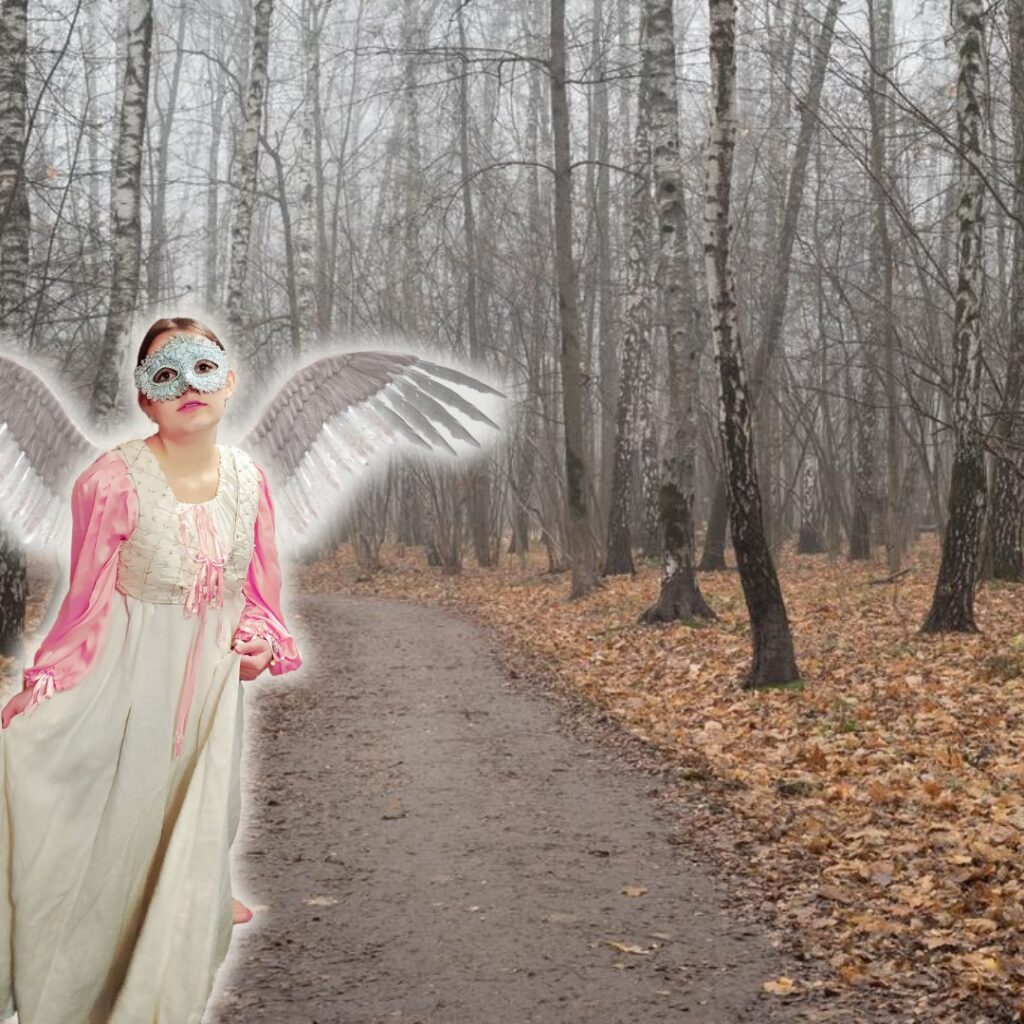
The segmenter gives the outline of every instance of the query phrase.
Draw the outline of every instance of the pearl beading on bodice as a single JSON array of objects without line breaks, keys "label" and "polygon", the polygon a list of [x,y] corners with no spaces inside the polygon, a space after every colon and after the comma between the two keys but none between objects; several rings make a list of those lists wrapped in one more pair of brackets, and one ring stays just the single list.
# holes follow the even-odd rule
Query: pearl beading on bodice
[{"label": "pearl beading on bodice", "polygon": [[240,593],[252,555],[255,523],[259,498],[257,469],[251,457],[242,450],[229,445],[221,446],[221,484],[217,496],[209,502],[190,504],[177,501],[152,453],[141,438],[120,444],[117,449],[128,464],[138,499],[138,518],[136,530],[119,548],[116,588],[122,593],[148,603],[186,603],[194,584],[196,567],[182,539],[180,524],[190,511],[222,501],[236,508],[234,528],[225,552],[222,581],[226,593]]}]

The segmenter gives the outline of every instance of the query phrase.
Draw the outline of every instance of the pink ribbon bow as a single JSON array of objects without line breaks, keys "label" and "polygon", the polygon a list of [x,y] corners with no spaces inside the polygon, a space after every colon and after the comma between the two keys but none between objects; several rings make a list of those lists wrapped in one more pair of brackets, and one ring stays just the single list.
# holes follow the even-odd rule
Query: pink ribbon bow
[{"label": "pink ribbon bow", "polygon": [[179,757],[195,689],[196,676],[209,605],[223,606],[224,591],[223,576],[227,553],[218,535],[208,509],[203,505],[192,505],[196,530],[197,550],[192,550],[183,515],[179,519],[179,534],[188,556],[198,565],[183,609],[187,615],[198,615],[199,623],[189,649],[178,708],[175,733],[174,756]]}]

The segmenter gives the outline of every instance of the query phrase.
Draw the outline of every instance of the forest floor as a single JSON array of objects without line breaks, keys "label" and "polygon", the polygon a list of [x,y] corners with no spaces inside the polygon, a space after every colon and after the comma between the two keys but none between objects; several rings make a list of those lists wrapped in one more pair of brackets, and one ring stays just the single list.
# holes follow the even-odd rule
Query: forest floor
[{"label": "forest floor", "polygon": [[[300,681],[261,680],[246,691],[246,801],[236,853],[236,891],[258,914],[238,929],[206,1022],[477,1024],[686,1020],[719,1024],[752,1020],[996,1024],[1024,1017],[1024,792],[1024,604],[1018,587],[985,583],[977,596],[979,635],[938,637],[919,634],[934,584],[938,553],[932,542],[910,553],[907,577],[878,586],[884,566],[786,554],[779,560],[805,689],[750,693],[737,686],[749,660],[749,629],[736,573],[702,574],[700,583],[721,621],[705,627],[637,625],[636,618],[657,596],[658,568],[606,580],[590,598],[570,603],[568,576],[547,574],[539,551],[527,564],[444,576],[416,551],[386,547],[380,572],[364,577],[346,545],[334,558],[289,571],[288,614],[306,643]],[[32,579],[29,624],[40,614],[48,583],[41,566]]]},{"label": "forest floor", "polygon": [[[554,859],[566,885],[548,902],[536,876],[526,883],[537,906],[584,920],[589,941],[615,940],[624,944],[603,967],[622,966],[626,989],[654,976],[650,966],[693,962],[672,952],[693,925],[664,883],[680,856],[690,859],[679,885],[712,869],[729,905],[742,904],[773,930],[786,973],[765,974],[761,939],[751,939],[741,990],[753,982],[777,1006],[808,1020],[998,1022],[1024,1017],[1024,791],[1024,704],[1024,605],[1019,587],[985,583],[976,598],[980,635],[922,636],[918,631],[930,601],[938,562],[934,540],[909,553],[907,577],[877,585],[885,566],[785,553],[779,562],[805,688],[744,693],[738,685],[750,657],[749,631],[738,577],[731,571],[701,575],[701,586],[721,620],[707,627],[637,625],[637,616],[657,597],[658,569],[645,566],[634,577],[610,577],[587,599],[570,603],[568,575],[546,573],[538,551],[527,566],[482,570],[468,565],[455,577],[427,567],[419,551],[385,548],[383,570],[362,576],[346,545],[335,557],[292,572],[295,592],[384,597],[457,610],[493,631],[493,653],[521,687],[591,709],[589,729],[609,724],[636,763],[662,764],[657,786],[620,779],[585,814],[595,835]],[[377,722],[377,741],[418,728],[420,710],[446,711],[433,693],[435,654],[420,661],[409,641],[429,639],[416,609],[382,610],[359,623],[359,602],[338,605],[342,619],[355,629],[338,661],[351,667],[352,707],[376,698],[362,690],[385,681],[387,660],[369,661],[359,641],[393,643],[392,681],[413,670],[421,681],[395,698],[417,716]],[[542,715],[530,710],[528,730],[510,729],[502,743],[536,759],[540,789],[520,791],[525,799],[545,798],[559,757],[569,778],[594,772],[584,752],[567,755]],[[395,758],[394,797],[405,808],[440,797],[408,774],[407,738],[379,755]],[[505,920],[503,966],[537,962],[552,931],[516,930]],[[638,838],[648,831],[651,799],[674,809],[676,853],[671,860]],[[532,816],[541,830],[563,828],[562,840],[577,833],[576,791]],[[452,837],[432,836],[429,847],[450,850],[465,841],[465,815],[478,820],[489,804],[473,802],[451,819]],[[462,644],[444,644],[445,656],[466,678],[455,705],[470,700],[478,670],[465,654]],[[368,736],[342,728],[346,742],[358,741],[357,760],[377,757]],[[588,846],[637,854],[618,864],[586,854]],[[485,874],[492,887],[518,884],[493,860]],[[740,1020],[693,1004],[688,1020]],[[490,710],[501,689],[491,682],[478,712]],[[566,992],[577,992],[584,976],[565,969]],[[498,841],[505,821],[500,804],[490,807]],[[560,1020],[524,1009],[507,1020]],[[370,874],[365,898],[379,898],[378,875]],[[614,896],[626,884],[649,890],[642,896]],[[515,863],[529,866],[536,855],[520,845]],[[668,969],[666,1007],[679,997]],[[388,942],[411,951],[396,926]],[[470,1021],[476,1018],[444,1013],[426,1019]],[[443,788],[445,775],[436,769],[424,777]],[[457,740],[444,750],[466,757]],[[459,899],[483,903],[464,888]],[[302,712],[313,721],[316,701]]]}]

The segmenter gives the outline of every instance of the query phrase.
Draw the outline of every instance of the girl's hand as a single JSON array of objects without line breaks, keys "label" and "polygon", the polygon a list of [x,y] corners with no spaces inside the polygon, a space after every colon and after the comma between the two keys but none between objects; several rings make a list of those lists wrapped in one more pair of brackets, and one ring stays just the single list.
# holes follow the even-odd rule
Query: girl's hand
[{"label": "girl's hand", "polygon": [[245,641],[239,639],[235,641],[232,650],[241,655],[240,670],[240,679],[245,680],[252,680],[264,671],[270,663],[272,655],[270,643],[264,637],[255,637],[251,640]]},{"label": "girl's hand", "polygon": [[29,703],[32,697],[32,688],[28,687],[23,689],[13,696],[4,706],[0,715],[0,728],[6,728],[13,717],[22,712]]}]

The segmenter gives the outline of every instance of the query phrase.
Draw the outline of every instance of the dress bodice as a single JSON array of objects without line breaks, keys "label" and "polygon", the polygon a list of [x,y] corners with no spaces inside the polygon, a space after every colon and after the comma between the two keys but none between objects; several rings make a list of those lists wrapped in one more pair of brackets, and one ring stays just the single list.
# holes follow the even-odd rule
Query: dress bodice
[{"label": "dress bodice", "polygon": [[216,495],[208,501],[197,503],[178,502],[154,453],[142,438],[119,444],[115,449],[126,461],[138,499],[137,525],[131,536],[119,548],[116,588],[122,593],[150,603],[185,603],[196,576],[196,565],[183,542],[183,532],[192,544],[198,540],[197,518],[204,507],[220,533],[226,556],[222,579],[225,593],[240,593],[253,553],[254,530],[259,500],[259,480],[257,467],[249,454],[231,445],[220,445],[220,479]]}]

